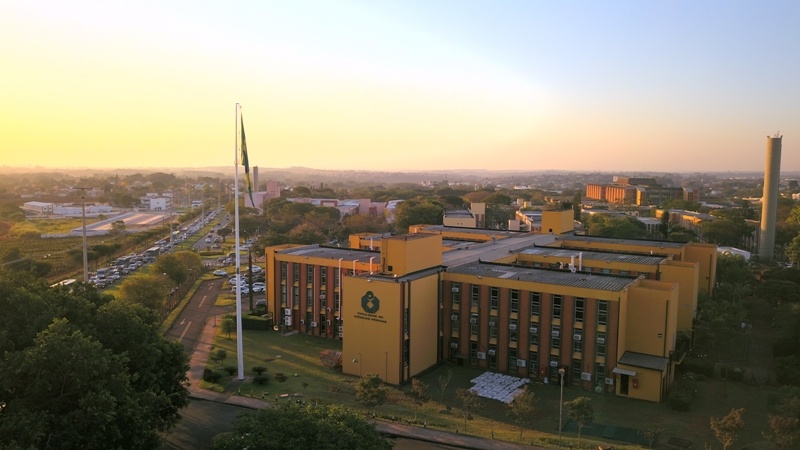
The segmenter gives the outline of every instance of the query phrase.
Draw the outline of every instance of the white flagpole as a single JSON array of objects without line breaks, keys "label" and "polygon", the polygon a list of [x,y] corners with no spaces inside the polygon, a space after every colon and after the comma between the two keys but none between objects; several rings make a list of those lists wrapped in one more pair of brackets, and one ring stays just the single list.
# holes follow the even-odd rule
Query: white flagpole
[{"label": "white flagpole", "polygon": [[235,121],[235,190],[234,200],[235,212],[234,216],[235,236],[235,248],[236,256],[235,260],[236,278],[237,282],[236,287],[236,323],[238,370],[238,380],[244,380],[243,342],[242,329],[242,315],[241,292],[242,283],[240,281],[241,265],[240,261],[239,244],[240,235],[239,234],[239,181],[238,177],[239,155],[239,125],[240,105],[236,102]]}]

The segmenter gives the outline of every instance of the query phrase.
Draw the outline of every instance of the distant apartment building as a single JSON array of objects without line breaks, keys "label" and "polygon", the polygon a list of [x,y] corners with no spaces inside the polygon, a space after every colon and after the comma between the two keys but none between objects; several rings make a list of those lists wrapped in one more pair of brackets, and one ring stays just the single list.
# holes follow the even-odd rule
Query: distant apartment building
[{"label": "distant apartment building", "polygon": [[[615,176],[610,184],[598,184],[590,183],[586,185],[586,197],[589,199],[605,201],[611,203],[630,205],[657,205],[672,200],[680,200],[686,197],[683,187],[660,186],[654,178],[638,178]],[[690,198],[699,198],[699,193],[692,189]]]},{"label": "distant apartment building", "polygon": [[[281,188],[278,182],[269,180],[265,182],[265,191],[258,190],[257,177],[254,181],[254,185],[257,189],[253,193],[252,203],[249,195],[244,195],[244,203],[245,207],[262,209],[264,203],[268,200],[280,197]],[[254,201],[255,205],[252,205]]]}]

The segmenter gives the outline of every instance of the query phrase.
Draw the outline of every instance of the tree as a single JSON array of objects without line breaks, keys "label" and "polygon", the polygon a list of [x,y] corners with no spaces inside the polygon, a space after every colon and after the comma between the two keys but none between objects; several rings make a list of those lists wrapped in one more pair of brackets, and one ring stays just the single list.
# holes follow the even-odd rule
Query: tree
[{"label": "tree", "polygon": [[582,200],[581,193],[579,190],[575,195],[572,202],[573,216],[574,221],[580,221],[582,212]]},{"label": "tree", "polygon": [[180,409],[189,403],[185,385],[188,357],[180,344],[166,340],[157,332],[157,316],[150,310],[103,295],[88,285],[81,284],[72,289],[51,289],[44,282],[28,276],[0,271],[0,374],[0,396],[3,405],[0,423],[0,448],[70,448],[101,449],[114,448],[149,449],[161,447],[160,436],[178,423]]},{"label": "tree", "polygon": [[411,200],[400,203],[397,209],[395,217],[395,228],[399,231],[404,232],[408,232],[409,226],[419,224],[437,225],[442,224],[444,210],[443,206],[424,200]]},{"label": "tree", "polygon": [[224,362],[227,357],[227,351],[221,348],[216,350],[212,353],[211,358],[216,361],[220,364],[224,364]]},{"label": "tree", "polygon": [[123,220],[117,220],[111,224],[110,231],[109,229],[109,234],[113,236],[119,236],[125,234],[126,230],[126,226]]},{"label": "tree", "polygon": [[368,374],[359,381],[356,390],[355,400],[367,408],[374,408],[383,404],[386,400],[388,396],[388,390],[382,385],[382,381],[378,374]]},{"label": "tree", "polygon": [[355,450],[390,450],[393,444],[376,431],[375,425],[366,421],[356,413],[341,406],[321,405],[302,407],[296,404],[286,403],[277,408],[265,408],[252,413],[239,416],[236,420],[233,432],[219,435],[214,438],[210,450],[234,450],[245,449],[278,450],[304,448],[324,450],[350,449]]},{"label": "tree", "polygon": [[444,403],[444,396],[448,385],[452,378],[452,370],[448,369],[447,374],[445,375],[440,375],[438,378],[438,382],[440,390],[440,403]]},{"label": "tree", "polygon": [[764,433],[764,437],[774,445],[777,450],[788,450],[800,447],[800,419],[795,417],[791,417],[776,415],[769,415],[768,418],[770,433]]},{"label": "tree", "polygon": [[648,428],[640,431],[640,433],[647,439],[649,448],[653,448],[653,446],[659,435],[663,434],[664,430],[660,428]]},{"label": "tree", "polygon": [[415,405],[414,414],[414,422],[417,418],[417,408],[430,400],[430,396],[428,394],[428,385],[418,378],[412,378],[412,382],[410,390],[405,393],[410,398],[411,398]]},{"label": "tree", "polygon": [[625,238],[642,238],[646,237],[646,228],[644,224],[635,218],[627,216],[612,216],[604,214],[597,214],[589,217],[588,234],[594,236]]},{"label": "tree", "polygon": [[594,413],[590,397],[579,397],[571,401],[565,403],[569,417],[577,423],[578,427],[578,446],[580,446],[581,434],[582,428],[591,423],[594,417]]},{"label": "tree", "polygon": [[164,274],[176,285],[182,284],[188,277],[188,269],[175,254],[161,254],[156,260],[152,268],[152,272],[158,274]]},{"label": "tree", "polygon": [[152,310],[159,311],[164,307],[166,297],[168,290],[169,280],[162,275],[136,274],[125,279],[120,286],[120,298],[131,303],[141,305]]},{"label": "tree", "polygon": [[723,450],[727,450],[734,442],[737,432],[741,430],[746,426],[743,417],[746,408],[740,408],[738,409],[732,409],[730,413],[721,419],[711,417],[710,422],[710,426],[717,439],[723,445]]},{"label": "tree", "polygon": [[231,333],[236,330],[236,324],[233,316],[229,314],[225,314],[227,315],[223,316],[220,322],[220,332],[228,335],[228,339],[231,339]]},{"label": "tree", "polygon": [[475,410],[479,406],[480,402],[478,395],[475,391],[467,389],[456,389],[456,397],[461,401],[461,414],[464,419],[464,430],[466,434],[467,421],[471,416],[471,411]]},{"label": "tree", "polygon": [[520,435],[519,439],[522,440],[524,427],[532,422],[536,408],[536,400],[532,389],[530,385],[526,385],[524,390],[513,399],[508,405],[508,413],[519,428]]},{"label": "tree", "polygon": [[226,226],[221,228],[217,230],[217,234],[221,236],[223,240],[223,242],[225,242],[228,235],[232,234],[232,230],[231,228]]}]

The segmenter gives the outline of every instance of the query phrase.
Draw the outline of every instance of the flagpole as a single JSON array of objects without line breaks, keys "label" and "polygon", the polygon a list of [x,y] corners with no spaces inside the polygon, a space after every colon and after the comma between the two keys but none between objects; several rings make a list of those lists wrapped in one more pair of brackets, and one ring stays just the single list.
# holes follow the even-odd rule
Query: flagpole
[{"label": "flagpole", "polygon": [[238,373],[238,380],[244,380],[243,344],[242,327],[242,314],[241,291],[242,284],[240,279],[241,267],[239,248],[240,237],[239,228],[239,179],[238,181],[239,173],[238,169],[239,163],[239,128],[240,105],[236,102],[235,115],[235,175],[234,202],[235,250],[236,256],[235,260],[236,278],[236,322]]}]

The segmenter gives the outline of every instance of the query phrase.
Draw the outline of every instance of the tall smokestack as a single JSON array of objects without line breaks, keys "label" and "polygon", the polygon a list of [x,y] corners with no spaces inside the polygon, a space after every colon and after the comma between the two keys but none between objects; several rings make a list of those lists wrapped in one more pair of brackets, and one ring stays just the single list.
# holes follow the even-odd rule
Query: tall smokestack
[{"label": "tall smokestack", "polygon": [[773,137],[767,137],[766,148],[766,164],[764,180],[764,187],[762,201],[762,213],[760,225],[759,257],[762,261],[769,262],[773,260],[775,243],[775,236],[778,196],[780,173],[780,167],[782,140],[782,137],[778,133]]}]

